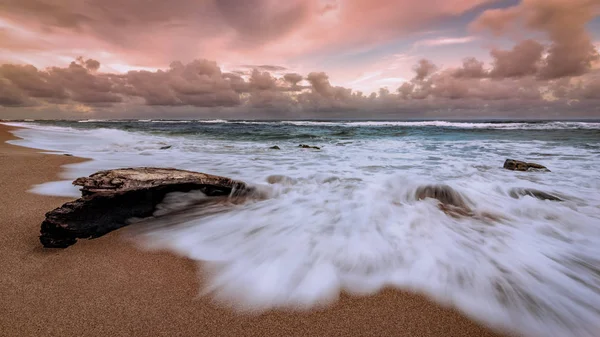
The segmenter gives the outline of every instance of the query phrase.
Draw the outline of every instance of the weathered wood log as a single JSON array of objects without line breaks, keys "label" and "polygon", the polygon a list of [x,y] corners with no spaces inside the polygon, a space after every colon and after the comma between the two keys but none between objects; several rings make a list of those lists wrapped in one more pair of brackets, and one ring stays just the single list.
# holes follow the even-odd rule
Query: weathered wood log
[{"label": "weathered wood log", "polygon": [[551,171],[544,166],[536,163],[532,163],[516,160],[510,159],[506,159],[506,160],[503,166],[504,168],[509,170],[524,171],[536,170],[541,171]]},{"label": "weathered wood log", "polygon": [[76,243],[78,238],[97,238],[109,232],[127,225],[127,220],[133,218],[144,218],[152,216],[157,206],[164,198],[166,194],[173,192],[188,192],[194,190],[198,190],[209,196],[242,196],[251,190],[245,183],[227,178],[201,173],[170,168],[159,168],[141,167],[110,170],[98,172],[90,176],[76,179],[73,184],[81,187],[82,197],[74,201],[66,203],[60,207],[46,213],[46,218],[41,225],[40,241],[44,247],[53,248],[65,248]]}]

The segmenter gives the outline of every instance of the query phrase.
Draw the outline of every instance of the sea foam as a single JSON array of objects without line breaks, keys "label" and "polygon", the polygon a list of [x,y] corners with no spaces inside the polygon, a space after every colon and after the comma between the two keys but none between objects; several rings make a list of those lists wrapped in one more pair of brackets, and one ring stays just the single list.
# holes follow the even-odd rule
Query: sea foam
[{"label": "sea foam", "polygon": [[[169,195],[155,217],[130,227],[140,245],[149,249],[168,249],[200,262],[210,276],[203,292],[239,310],[261,311],[279,307],[307,309],[333,302],[343,292],[359,295],[372,294],[388,286],[423,293],[438,302],[454,306],[475,319],[529,336],[597,336],[600,329],[600,178],[594,168],[600,166],[599,139],[589,138],[578,141],[574,132],[567,141],[538,140],[538,133],[521,140],[504,137],[453,139],[430,138],[426,133],[417,137],[354,138],[342,147],[333,141],[321,145],[321,151],[299,149],[293,139],[280,144],[281,151],[268,150],[269,141],[207,138],[203,136],[183,137],[108,129],[80,129],[34,125],[32,129],[17,130],[16,134],[25,138],[12,143],[88,157],[95,160],[68,167],[64,179],[90,174],[100,169],[130,166],[171,166],[227,176],[248,182],[262,193],[242,203],[221,202],[194,208],[205,197],[197,193]],[[469,211],[456,217],[443,211],[436,199],[417,199],[419,188],[444,184],[456,191],[465,202]],[[551,168],[551,172],[515,172],[502,169],[502,161],[508,157],[538,161]],[[513,189],[535,189],[561,197],[562,201],[540,200],[528,195],[514,197]],[[169,216],[168,212],[184,207],[187,212]],[[165,143],[173,146],[167,151],[159,149]],[[56,186],[44,185],[49,192]]]}]

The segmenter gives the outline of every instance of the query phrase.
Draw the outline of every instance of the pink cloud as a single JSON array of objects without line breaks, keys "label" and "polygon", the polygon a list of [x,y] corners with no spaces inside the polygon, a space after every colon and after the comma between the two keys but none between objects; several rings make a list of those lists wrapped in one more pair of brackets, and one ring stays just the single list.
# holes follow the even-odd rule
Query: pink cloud
[{"label": "pink cloud", "polygon": [[[242,109],[271,109],[285,111],[385,109],[393,110],[418,105],[470,104],[476,101],[544,102],[542,92],[547,91],[559,101],[565,99],[596,100],[598,52],[586,30],[586,24],[600,12],[599,0],[524,0],[512,7],[484,11],[471,25],[474,32],[490,32],[495,36],[505,36],[523,31],[541,33],[545,39],[520,41],[511,48],[491,48],[488,64],[468,54],[456,56],[447,63],[448,55],[433,55],[433,61],[418,54],[434,51],[425,47],[462,45],[482,40],[476,35],[449,37],[439,32],[391,54],[342,66],[331,64],[323,70],[310,58],[316,55],[353,55],[410,36],[445,18],[454,17],[492,0],[305,0],[280,1],[276,0],[178,0],[148,3],[144,0],[63,0],[6,0],[0,7],[0,46],[3,50],[0,69],[0,106],[74,105],[89,107],[153,106]],[[91,55],[94,59],[75,58],[79,55]],[[368,96],[357,90],[378,92]]]},{"label": "pink cloud", "polygon": [[464,44],[469,43],[474,41],[478,38],[474,36],[467,36],[463,37],[455,38],[442,37],[434,39],[429,39],[417,41],[413,46],[440,46],[445,45]]},{"label": "pink cloud", "polygon": [[[233,63],[242,59],[258,63],[276,63],[309,53],[377,44],[417,30],[438,19],[460,14],[489,0],[427,0],[416,2],[408,0],[391,1],[381,0],[340,0],[336,1],[302,0],[279,1],[275,0],[204,0],[200,1],[182,0],[149,3],[142,0],[90,0],[86,1],[66,0],[58,3],[51,0],[7,0],[0,8],[0,18],[17,28],[43,37],[49,44],[43,48],[59,55],[69,54],[69,49],[79,49],[79,54],[97,54],[103,50],[116,56],[113,62],[152,67],[168,64],[173,58],[188,61],[201,56]],[[37,41],[28,41],[31,46]],[[110,60],[101,59],[105,64]]]},{"label": "pink cloud", "polygon": [[479,17],[471,26],[476,30],[488,30],[497,35],[501,35],[525,28],[535,31],[543,32],[550,39],[551,43],[539,75],[548,79],[585,74],[591,67],[592,63],[599,58],[598,52],[594,46],[586,29],[586,24],[600,13],[600,1],[596,0],[524,0],[518,5],[503,9],[488,10]]}]

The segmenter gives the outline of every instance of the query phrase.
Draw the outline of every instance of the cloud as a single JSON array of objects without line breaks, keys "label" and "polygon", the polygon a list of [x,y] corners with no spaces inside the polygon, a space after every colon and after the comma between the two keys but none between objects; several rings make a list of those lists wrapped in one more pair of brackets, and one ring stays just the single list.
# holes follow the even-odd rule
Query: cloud
[{"label": "cloud", "polygon": [[30,65],[19,65],[5,64],[0,67],[0,77],[13,89],[6,89],[14,95],[18,92],[20,94],[25,94],[29,97],[36,98],[44,98],[54,102],[61,102],[68,98],[68,95],[65,88],[58,83],[58,79],[54,71],[48,72],[39,72],[38,69]]},{"label": "cloud", "polygon": [[429,46],[427,47],[438,46],[449,45],[470,43],[476,40],[477,38],[473,36],[467,36],[463,37],[453,38],[446,37],[442,37],[434,39],[429,39],[417,41],[414,45],[415,47],[422,46]]},{"label": "cloud", "polygon": [[8,51],[17,52],[38,52],[48,47],[48,43],[44,42],[37,38],[29,36],[24,36],[16,32],[12,29],[5,27],[0,26],[0,47]]},{"label": "cloud", "polygon": [[497,35],[501,35],[514,32],[524,28],[544,33],[551,42],[550,46],[539,71],[538,76],[545,79],[554,79],[564,77],[582,75],[589,71],[593,62],[598,60],[598,54],[586,30],[586,24],[600,13],[600,1],[596,0],[523,0],[517,5],[509,8],[489,10],[483,13],[471,26],[476,30],[488,30]]},{"label": "cloud", "polygon": [[288,73],[284,75],[284,80],[291,84],[293,86],[297,86],[297,85],[303,78],[300,74],[294,73]]},{"label": "cloud", "polygon": [[272,65],[244,65],[240,66],[243,68],[256,69],[263,71],[271,71],[275,72],[279,71],[283,71],[287,70],[287,68],[282,66]]},{"label": "cloud", "polygon": [[241,78],[229,75],[225,76],[216,62],[205,60],[196,60],[187,64],[179,62],[173,62],[167,71],[159,70],[155,72],[143,71],[130,71],[124,76],[125,80],[121,92],[130,96],[135,96],[143,98],[147,104],[171,106],[186,105],[199,107],[234,106],[241,104],[238,90],[244,89],[240,82]]},{"label": "cloud", "polygon": [[[420,30],[437,20],[456,16],[493,0],[424,0],[416,3],[411,0],[388,1],[384,0],[292,0],[288,1],[268,0],[198,0],[149,1],[141,0],[62,0],[4,0],[0,6],[0,18],[15,27],[44,39],[47,43],[45,50],[58,57],[76,48],[81,53],[94,53],[99,50],[110,52],[118,62],[147,67],[163,66],[175,58],[188,62],[200,55],[234,64],[243,58],[246,62],[264,64],[307,55],[318,55],[330,51],[347,52],[393,40]],[[38,43],[32,40],[25,43],[0,43],[0,48],[18,48],[23,53]],[[100,57],[100,61],[109,61]]]},{"label": "cloud", "polygon": [[421,59],[418,63],[413,69],[416,74],[415,79],[421,81],[432,74],[437,70],[437,66],[435,65],[430,61],[426,59]]},{"label": "cloud", "polygon": [[358,78],[349,83],[351,84],[355,84],[360,83],[379,76],[382,74],[382,71],[374,71],[376,72],[371,72],[363,74]]},{"label": "cloud", "polygon": [[384,83],[402,83],[407,81],[408,80],[402,77],[390,77],[386,78],[378,79],[377,82]]},{"label": "cloud", "polygon": [[[456,68],[442,68],[423,58],[413,67],[414,77],[394,90],[383,88],[368,96],[348,88],[331,84],[328,74],[321,72],[311,72],[305,77],[294,72],[280,76],[256,69],[246,78],[234,73],[223,72],[217,62],[206,60],[195,60],[188,63],[172,62],[168,69],[152,71],[142,70],[119,74],[100,72],[102,65],[94,59],[78,58],[66,67],[53,67],[42,69],[29,65],[3,64],[0,68],[0,106],[6,108],[37,106],[41,108],[60,107],[61,111],[70,111],[76,116],[84,111],[89,115],[109,114],[118,111],[148,112],[151,107],[162,107],[163,117],[173,111],[194,107],[187,114],[204,111],[220,112],[228,116],[288,116],[303,117],[321,113],[330,116],[347,117],[362,113],[391,116],[397,114],[438,111],[479,111],[484,115],[492,107],[506,112],[509,107],[519,110],[527,108],[532,111],[550,106],[564,109],[568,102],[570,110],[577,106],[589,109],[589,102],[600,100],[600,70],[592,71],[582,76],[557,79],[544,79],[536,75],[533,61],[515,65],[512,61],[540,54],[527,52],[536,45],[528,43],[500,53],[492,51],[496,58],[489,68],[475,58],[465,58],[462,65]],[[538,56],[529,59],[540,61]]]},{"label": "cloud", "polygon": [[0,106],[6,107],[10,107],[14,106],[16,107],[23,106],[27,106],[27,96],[13,84],[8,80],[4,78],[0,78]]},{"label": "cloud", "polygon": [[544,50],[544,46],[533,40],[525,40],[514,46],[512,50],[502,50],[494,49],[490,52],[493,59],[493,68],[490,73],[491,77],[506,78],[520,77],[537,74],[540,69],[542,61],[542,54]]},{"label": "cloud", "polygon": [[468,57],[463,60],[462,67],[458,68],[453,72],[453,76],[457,78],[484,78],[488,76],[489,72],[484,69],[484,62],[480,61],[473,57]]}]

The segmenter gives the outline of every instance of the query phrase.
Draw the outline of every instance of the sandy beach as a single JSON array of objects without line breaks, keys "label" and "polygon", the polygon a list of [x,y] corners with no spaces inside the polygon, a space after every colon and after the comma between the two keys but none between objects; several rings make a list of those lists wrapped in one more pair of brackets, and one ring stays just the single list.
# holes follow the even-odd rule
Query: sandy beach
[{"label": "sandy beach", "polygon": [[84,160],[73,157],[43,154],[35,150],[11,145],[4,142],[15,137],[9,133],[11,127],[0,125],[0,258],[0,336],[7,336],[415,336],[498,336],[490,330],[466,318],[457,311],[437,305],[422,296],[389,289],[373,297],[357,297],[343,296],[334,306],[313,312],[295,313],[278,311],[256,316],[238,315],[220,307],[207,298],[198,298],[199,283],[202,277],[195,262],[166,253],[152,253],[141,251],[120,237],[119,230],[96,240],[83,240],[65,250],[47,250],[42,248],[38,240],[39,226],[46,212],[60,205],[69,199],[36,195],[27,192],[31,185],[57,179],[61,165]]}]

